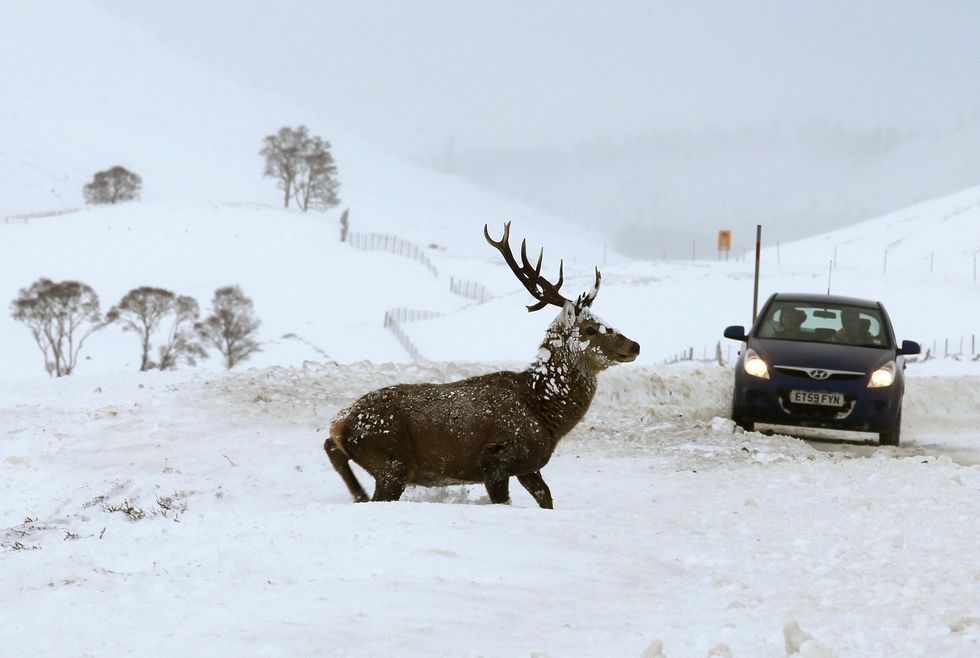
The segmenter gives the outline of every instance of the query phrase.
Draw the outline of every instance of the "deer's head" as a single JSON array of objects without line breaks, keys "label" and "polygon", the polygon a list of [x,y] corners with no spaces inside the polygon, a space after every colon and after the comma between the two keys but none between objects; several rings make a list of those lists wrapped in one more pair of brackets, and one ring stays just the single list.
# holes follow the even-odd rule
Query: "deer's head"
[{"label": "deer's head", "polygon": [[562,310],[551,325],[540,350],[564,350],[577,357],[593,372],[598,372],[614,364],[633,361],[639,355],[640,345],[625,336],[593,314],[590,308],[599,290],[601,275],[596,267],[594,285],[573,301],[564,297],[559,291],[563,283],[563,259],[560,263],[558,280],[554,284],[541,276],[543,248],[539,254],[536,265],[532,266],[527,256],[526,240],[521,240],[521,264],[518,264],[509,245],[510,221],[504,224],[504,234],[500,241],[491,240],[486,224],[484,228],[485,239],[501,253],[509,267],[537,302],[527,307],[529,312],[536,311],[549,305],[558,306]]}]

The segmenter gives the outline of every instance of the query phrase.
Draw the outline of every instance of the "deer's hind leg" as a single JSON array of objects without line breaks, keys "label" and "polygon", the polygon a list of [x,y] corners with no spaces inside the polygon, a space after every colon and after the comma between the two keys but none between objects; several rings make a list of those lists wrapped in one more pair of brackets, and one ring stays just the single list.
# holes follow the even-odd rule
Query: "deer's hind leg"
[{"label": "deer's hind leg", "polygon": [[[397,501],[406,488],[414,461],[412,441],[404,425],[393,419],[393,414],[359,407],[352,407],[343,420],[334,423],[330,431],[340,437],[339,442],[347,459],[352,460],[365,470],[376,481],[372,501]],[[356,501],[367,500],[367,496],[358,484],[358,490],[351,489]],[[344,471],[334,462],[335,466],[347,483]],[[331,454],[332,461],[336,458]]]},{"label": "deer's hind leg", "polygon": [[495,443],[486,447],[478,459],[478,463],[483,475],[483,482],[491,501],[496,504],[505,504],[510,502],[509,489],[509,479],[514,471],[515,454],[516,450],[512,444],[504,443]]},{"label": "deer's hind leg", "polygon": [[410,452],[403,437],[392,432],[385,434],[374,434],[363,436],[348,443],[353,459],[367,471],[375,480],[375,486],[371,501],[399,501],[408,483],[410,470],[409,466]]},{"label": "deer's hind leg", "polygon": [[374,502],[389,502],[399,500],[406,487],[406,482],[404,478],[381,476],[377,476],[375,482],[375,488],[374,493],[371,499]]},{"label": "deer's hind leg", "polygon": [[324,449],[333,466],[343,480],[355,502],[366,502],[368,498],[366,493],[356,478],[349,464],[350,458],[336,444],[332,436],[324,442]]}]

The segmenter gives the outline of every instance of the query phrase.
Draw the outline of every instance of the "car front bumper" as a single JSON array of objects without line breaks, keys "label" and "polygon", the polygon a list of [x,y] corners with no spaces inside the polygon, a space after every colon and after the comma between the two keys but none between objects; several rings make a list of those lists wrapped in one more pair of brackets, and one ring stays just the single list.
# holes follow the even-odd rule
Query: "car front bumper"
[{"label": "car front bumper", "polygon": [[[785,425],[876,432],[887,430],[894,425],[900,413],[904,381],[899,377],[891,386],[879,388],[867,388],[866,378],[839,381],[829,380],[819,381],[773,373],[770,379],[752,377],[742,371],[740,366],[736,374],[733,401],[735,415],[744,421]],[[844,404],[842,407],[792,403],[789,395],[792,390],[835,393],[844,395]]]}]

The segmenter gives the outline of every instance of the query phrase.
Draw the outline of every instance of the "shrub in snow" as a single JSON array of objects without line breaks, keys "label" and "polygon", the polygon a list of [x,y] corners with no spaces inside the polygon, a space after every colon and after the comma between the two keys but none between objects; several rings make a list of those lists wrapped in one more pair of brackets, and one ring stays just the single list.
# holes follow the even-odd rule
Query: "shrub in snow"
[{"label": "shrub in snow", "polygon": [[260,349],[258,342],[254,339],[254,335],[261,323],[255,316],[251,299],[245,296],[238,286],[228,286],[217,290],[212,300],[212,313],[202,322],[196,324],[197,332],[205,342],[215,347],[224,356],[226,368],[230,369]]},{"label": "shrub in snow", "polygon": [[[107,315],[108,322],[120,322],[124,331],[132,331],[139,336],[141,348],[141,371],[157,368],[162,370],[175,368],[180,359],[193,366],[198,358],[207,358],[207,353],[199,342],[193,329],[199,315],[199,306],[192,297],[176,295],[168,290],[144,286],[129,291],[118,304],[111,309]],[[158,350],[159,359],[155,362],[150,357],[152,339],[161,327],[165,328],[164,341]]]},{"label": "shrub in snow", "polygon": [[124,201],[137,200],[140,196],[142,181],[141,177],[121,166],[115,166],[110,169],[102,171],[96,173],[92,181],[84,186],[83,192],[86,203],[93,204],[114,204]]},{"label": "shrub in snow", "polygon": [[59,377],[72,374],[76,366],[79,354],[88,336],[105,325],[102,319],[98,296],[90,286],[76,281],[54,282],[42,277],[27,288],[22,289],[11,305],[13,319],[27,326],[43,355],[45,367],[49,375]]},{"label": "shrub in snow", "polygon": [[291,199],[295,199],[299,207],[305,212],[311,208],[326,209],[340,203],[336,193],[339,186],[336,176],[337,170],[333,157],[330,152],[331,143],[318,137],[311,137],[306,127],[301,124],[298,128],[283,127],[275,134],[265,136],[260,154],[265,158],[264,175],[278,179],[278,185],[284,192],[284,206],[288,208]]},{"label": "shrub in snow", "polygon": [[834,658],[833,652],[815,639],[812,635],[802,630],[796,620],[792,620],[784,624],[783,633],[786,653],[789,658]]}]

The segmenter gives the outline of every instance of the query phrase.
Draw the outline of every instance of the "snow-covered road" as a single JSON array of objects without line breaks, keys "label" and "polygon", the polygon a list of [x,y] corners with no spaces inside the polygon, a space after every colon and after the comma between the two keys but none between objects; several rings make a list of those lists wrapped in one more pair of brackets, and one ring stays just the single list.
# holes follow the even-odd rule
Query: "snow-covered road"
[{"label": "snow-covered road", "polygon": [[[730,656],[735,658],[916,656],[965,658],[980,655],[980,486],[978,377],[913,377],[909,382],[902,448],[798,440],[777,434],[743,433],[725,419],[730,371],[715,367],[620,368],[601,375],[598,397],[585,421],[564,441],[545,471],[557,509],[543,511],[516,485],[512,506],[490,506],[482,488],[410,489],[400,503],[353,505],[322,452],[323,430],[334,412],[368,389],[399,381],[443,381],[488,371],[484,364],[409,366],[357,364],[249,371],[243,374],[145,373],[0,385],[0,622],[5,650],[13,655],[530,656],[655,656],[658,641],[666,658]],[[796,626],[814,638],[800,648]]]}]

